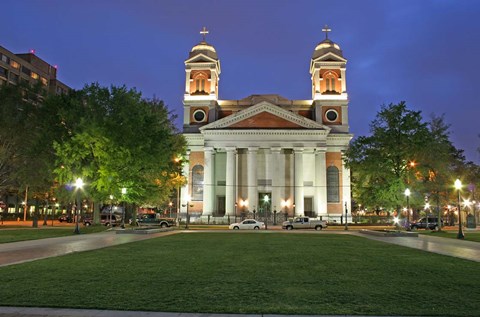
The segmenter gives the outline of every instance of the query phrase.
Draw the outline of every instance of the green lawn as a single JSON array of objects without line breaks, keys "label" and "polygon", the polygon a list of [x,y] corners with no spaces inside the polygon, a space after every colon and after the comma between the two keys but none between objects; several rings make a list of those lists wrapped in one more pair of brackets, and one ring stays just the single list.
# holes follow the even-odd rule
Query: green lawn
[{"label": "green lawn", "polygon": [[[443,230],[439,232],[433,231],[417,230],[418,233],[427,235],[441,237],[448,238],[457,239],[458,230],[454,231],[445,231]],[[465,240],[470,241],[480,242],[480,232],[478,231],[473,231],[465,230],[464,228],[464,232]]]},{"label": "green lawn", "polygon": [[235,233],[184,233],[92,251],[0,268],[1,283],[0,294],[0,305],[66,307],[177,312],[293,314],[315,314],[467,316],[478,315],[480,308],[480,263],[429,253],[352,236],[328,234],[287,234],[268,232]]},{"label": "green lawn", "polygon": [[[64,236],[73,235],[74,228],[72,227],[53,228],[32,228],[14,229],[10,229],[4,228],[0,229],[0,243],[17,242],[17,241],[32,240]],[[81,234],[89,233],[102,232],[108,229],[104,226],[99,226],[83,227],[83,225],[80,229]]]}]

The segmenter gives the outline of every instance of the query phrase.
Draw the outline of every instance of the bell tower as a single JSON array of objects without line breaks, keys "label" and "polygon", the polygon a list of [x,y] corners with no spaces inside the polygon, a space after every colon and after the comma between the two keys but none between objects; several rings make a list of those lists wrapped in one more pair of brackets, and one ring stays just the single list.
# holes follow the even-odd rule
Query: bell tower
[{"label": "bell tower", "polygon": [[343,57],[343,53],[339,46],[328,38],[328,33],[332,31],[326,24],[322,31],[325,32],[325,39],[316,46],[310,64],[310,71],[312,83],[312,97],[315,110],[315,118],[317,122],[327,125],[335,132],[349,132],[348,119],[348,96],[346,86],[346,64],[347,60]]},{"label": "bell tower", "polygon": [[184,97],[184,128],[185,132],[198,132],[199,127],[216,120],[215,115],[215,109],[218,98],[218,88],[219,76],[221,72],[220,63],[215,48],[206,42],[206,36],[209,32],[204,26],[200,33],[202,36],[202,41],[193,47],[190,52],[188,58],[185,62],[186,79]]}]

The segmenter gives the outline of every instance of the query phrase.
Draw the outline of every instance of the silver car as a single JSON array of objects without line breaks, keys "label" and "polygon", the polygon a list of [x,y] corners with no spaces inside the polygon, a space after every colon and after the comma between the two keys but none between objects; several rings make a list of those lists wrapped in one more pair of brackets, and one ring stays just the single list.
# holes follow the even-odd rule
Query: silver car
[{"label": "silver car", "polygon": [[252,219],[247,219],[239,223],[236,223],[230,224],[229,229],[240,230],[238,229],[254,230],[265,229],[265,225],[264,222],[260,222],[256,220]]}]

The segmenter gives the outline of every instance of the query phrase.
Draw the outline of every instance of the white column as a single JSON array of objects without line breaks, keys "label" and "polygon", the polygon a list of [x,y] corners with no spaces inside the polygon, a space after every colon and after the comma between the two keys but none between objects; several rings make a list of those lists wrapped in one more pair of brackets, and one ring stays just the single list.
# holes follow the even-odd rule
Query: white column
[{"label": "white column", "polygon": [[186,69],[186,75],[185,90],[185,94],[190,94],[190,79],[191,71],[190,69]]},{"label": "white column", "polygon": [[350,170],[345,166],[345,162],[343,160],[343,154],[342,157],[342,194],[343,202],[342,200],[343,209],[343,213],[345,212],[344,207],[345,209],[345,203],[346,203],[348,210],[348,217],[351,217],[351,203],[350,174]]},{"label": "white column", "polygon": [[216,74],[214,70],[211,70],[210,88],[210,94],[214,94],[218,96],[217,92],[216,91],[216,83],[217,79],[216,78]]},{"label": "white column", "polygon": [[235,203],[236,199],[235,194],[236,190],[235,185],[236,163],[236,148],[232,147],[229,147],[225,149],[227,153],[226,164],[226,215],[231,215],[232,217],[235,213]]},{"label": "white column", "polygon": [[346,70],[344,67],[340,69],[341,71],[341,81],[342,93],[346,92]]},{"label": "white column", "polygon": [[323,215],[327,215],[327,199],[326,176],[326,158],[325,149],[317,149],[315,153],[315,184],[316,188],[315,193],[315,200],[316,212],[318,216]]},{"label": "white column", "polygon": [[282,206],[281,202],[282,198],[280,194],[281,190],[280,167],[280,156],[281,148],[272,148],[271,151],[272,161],[271,159],[272,165],[271,169],[272,185],[272,211],[276,208],[277,212],[282,210]]},{"label": "white column", "polygon": [[304,215],[304,193],[303,180],[304,182],[303,175],[303,148],[294,148],[295,179],[295,216]]},{"label": "white column", "polygon": [[247,166],[248,172],[247,176],[248,180],[248,210],[252,213],[254,209],[258,211],[258,202],[257,179],[257,154],[258,148],[248,148],[247,157]]},{"label": "white column", "polygon": [[212,215],[214,204],[214,190],[215,186],[214,173],[215,168],[214,151],[214,147],[206,147],[204,150],[204,184],[203,207],[203,211],[202,215],[205,216]]},{"label": "white column", "polygon": [[187,208],[186,206],[188,197],[191,197],[191,193],[189,192],[189,188],[191,188],[192,182],[190,170],[191,170],[189,162],[189,158],[190,152],[188,149],[185,156],[185,159],[186,163],[184,163],[182,173],[184,177],[186,177],[187,181],[185,185],[181,188],[181,199],[180,204],[181,212],[185,212],[186,213]]}]

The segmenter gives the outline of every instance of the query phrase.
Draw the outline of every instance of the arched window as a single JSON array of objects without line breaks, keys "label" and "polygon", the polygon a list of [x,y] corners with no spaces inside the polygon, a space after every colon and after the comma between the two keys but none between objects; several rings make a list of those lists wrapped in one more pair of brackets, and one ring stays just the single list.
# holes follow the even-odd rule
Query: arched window
[{"label": "arched window", "polygon": [[327,202],[331,203],[338,202],[340,201],[339,192],[340,187],[339,180],[339,172],[338,168],[334,166],[331,166],[327,168]]},{"label": "arched window", "polygon": [[325,75],[326,85],[326,91],[336,91],[336,86],[335,88],[336,80],[336,75],[333,73],[330,72]]},{"label": "arched window", "polygon": [[192,200],[195,201],[202,201],[203,199],[203,195],[204,187],[203,189],[204,181],[204,167],[201,165],[195,165],[192,169]]}]

